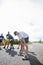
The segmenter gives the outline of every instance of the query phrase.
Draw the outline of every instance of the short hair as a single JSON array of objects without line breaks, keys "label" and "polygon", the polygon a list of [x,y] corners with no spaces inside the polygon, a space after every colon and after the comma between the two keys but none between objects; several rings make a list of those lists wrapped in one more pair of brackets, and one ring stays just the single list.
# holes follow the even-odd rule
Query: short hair
[{"label": "short hair", "polygon": [[10,33],[8,30],[8,35]]},{"label": "short hair", "polygon": [[17,31],[15,31],[14,33],[16,36]]},{"label": "short hair", "polygon": [[1,36],[3,36],[3,33],[1,33]]}]

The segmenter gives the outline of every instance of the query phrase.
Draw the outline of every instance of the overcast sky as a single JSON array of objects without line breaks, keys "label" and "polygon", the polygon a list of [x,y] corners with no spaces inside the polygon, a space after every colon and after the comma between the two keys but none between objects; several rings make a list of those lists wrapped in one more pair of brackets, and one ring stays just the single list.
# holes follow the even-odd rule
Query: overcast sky
[{"label": "overcast sky", "polygon": [[31,41],[35,40],[39,40],[42,39],[43,41],[43,0],[0,0],[0,35],[2,32],[5,36],[6,34],[9,30],[12,35],[15,30],[19,31],[23,31],[27,33],[29,36]]}]

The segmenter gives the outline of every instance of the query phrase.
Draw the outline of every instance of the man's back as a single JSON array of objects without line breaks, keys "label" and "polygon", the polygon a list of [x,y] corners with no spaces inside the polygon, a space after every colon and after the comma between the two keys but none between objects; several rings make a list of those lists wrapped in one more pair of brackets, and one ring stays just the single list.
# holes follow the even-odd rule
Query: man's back
[{"label": "man's back", "polygon": [[28,34],[27,34],[24,32],[19,32],[18,38],[19,37],[20,38],[24,37],[25,38],[29,37]]},{"label": "man's back", "polygon": [[11,34],[7,34],[6,37],[9,39],[13,39],[13,36]]}]

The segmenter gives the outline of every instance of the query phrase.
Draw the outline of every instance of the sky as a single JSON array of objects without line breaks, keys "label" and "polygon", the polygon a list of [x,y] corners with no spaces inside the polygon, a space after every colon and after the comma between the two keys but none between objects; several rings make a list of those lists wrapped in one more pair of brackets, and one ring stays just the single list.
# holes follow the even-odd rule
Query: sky
[{"label": "sky", "polygon": [[29,36],[29,40],[32,41],[36,41],[41,39],[42,41],[43,39],[43,0],[0,0],[0,34],[3,33],[5,37],[8,31],[10,31],[10,32],[14,37],[13,33],[16,29],[18,32],[22,31],[26,32]]}]

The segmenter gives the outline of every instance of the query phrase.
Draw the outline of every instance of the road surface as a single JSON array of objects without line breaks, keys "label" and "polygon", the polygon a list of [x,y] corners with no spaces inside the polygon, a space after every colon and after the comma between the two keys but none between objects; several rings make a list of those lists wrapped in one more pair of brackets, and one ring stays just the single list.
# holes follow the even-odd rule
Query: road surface
[{"label": "road surface", "polygon": [[18,56],[19,49],[16,48],[19,46],[15,45],[14,47],[15,47],[14,51],[12,50],[13,51],[3,49],[3,47],[1,47],[2,49],[0,51],[0,65],[43,65],[43,44],[35,43],[31,44],[29,46],[29,60],[25,60],[25,61],[22,60],[22,56]]}]

